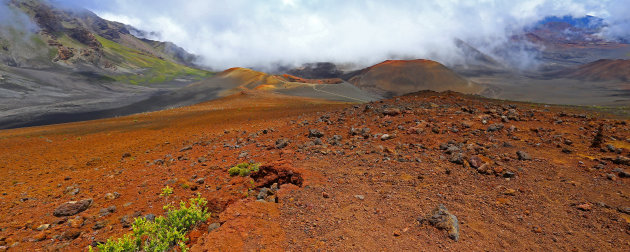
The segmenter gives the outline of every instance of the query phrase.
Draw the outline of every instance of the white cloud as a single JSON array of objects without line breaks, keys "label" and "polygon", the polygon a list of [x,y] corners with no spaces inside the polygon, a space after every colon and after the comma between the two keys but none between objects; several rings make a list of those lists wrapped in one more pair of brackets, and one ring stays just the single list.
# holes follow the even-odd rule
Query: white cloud
[{"label": "white cloud", "polygon": [[[104,4],[94,3],[87,6],[105,18],[127,23],[144,30],[157,32],[162,40],[171,41],[196,54],[203,56],[203,63],[217,69],[237,66],[264,67],[272,63],[295,64],[317,61],[352,62],[367,65],[393,57],[431,58],[446,63],[455,63],[461,59],[453,43],[453,38],[460,38],[488,52],[499,46],[505,46],[510,43],[509,36],[526,26],[548,15],[578,15],[594,14],[624,24],[628,24],[628,19],[623,19],[628,12],[628,0],[529,0],[525,1],[495,0],[360,1],[356,0],[337,1],[329,0],[279,0],[261,1],[227,0],[205,1],[199,0],[177,1],[162,0],[154,1],[145,0],[133,1],[115,0]],[[609,28],[609,34],[629,33],[626,25]],[[523,53],[515,52],[514,57]]]}]

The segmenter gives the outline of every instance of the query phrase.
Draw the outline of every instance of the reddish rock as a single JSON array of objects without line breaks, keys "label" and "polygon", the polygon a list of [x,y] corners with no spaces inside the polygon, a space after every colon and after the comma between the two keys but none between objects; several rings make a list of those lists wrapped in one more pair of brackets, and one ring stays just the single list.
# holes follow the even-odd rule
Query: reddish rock
[{"label": "reddish rock", "polygon": [[57,217],[66,216],[71,216],[81,212],[84,211],[89,208],[92,203],[93,199],[83,199],[85,200],[76,201],[72,201],[64,203],[56,208],[53,213],[53,215]]}]

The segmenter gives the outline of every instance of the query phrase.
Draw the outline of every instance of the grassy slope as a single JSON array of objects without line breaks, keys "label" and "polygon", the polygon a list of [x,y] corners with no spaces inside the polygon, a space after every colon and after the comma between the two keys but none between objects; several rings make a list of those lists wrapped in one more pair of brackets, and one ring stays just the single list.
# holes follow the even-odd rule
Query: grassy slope
[{"label": "grassy slope", "polygon": [[131,69],[143,69],[142,74],[131,74],[115,75],[111,77],[119,81],[135,84],[146,84],[170,81],[179,77],[191,77],[195,79],[202,79],[213,75],[212,72],[196,69],[171,62],[121,45],[115,42],[111,41],[99,36],[95,36],[103,46],[108,58],[113,61],[116,65]]}]

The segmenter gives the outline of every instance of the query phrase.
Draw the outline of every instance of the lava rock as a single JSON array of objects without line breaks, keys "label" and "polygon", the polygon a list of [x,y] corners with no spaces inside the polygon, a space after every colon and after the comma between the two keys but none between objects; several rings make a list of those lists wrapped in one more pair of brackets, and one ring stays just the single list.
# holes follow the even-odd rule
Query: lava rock
[{"label": "lava rock", "polygon": [[401,114],[401,113],[400,109],[394,108],[387,108],[385,109],[384,109],[382,113],[383,113],[383,115],[391,116],[395,116]]},{"label": "lava rock", "polygon": [[504,128],[504,125],[500,123],[496,124],[494,124],[490,125],[487,129],[488,132],[493,132],[498,131]]},{"label": "lava rock", "polygon": [[464,155],[461,153],[454,153],[450,156],[449,161],[456,164],[463,164],[464,162]]},{"label": "lava rock", "polygon": [[471,156],[468,160],[471,166],[472,167],[476,169],[480,167],[483,163],[483,161],[477,156]]},{"label": "lava rock", "polygon": [[441,204],[433,210],[430,214],[425,217],[418,218],[418,221],[422,224],[427,222],[438,229],[447,230],[449,238],[458,241],[460,236],[459,232],[460,230],[459,226],[459,222],[456,216],[450,213],[444,205]]},{"label": "lava rock", "polygon": [[630,166],[630,158],[622,156],[618,156],[616,159],[612,160],[614,162],[612,163],[626,165]]},{"label": "lava rock", "polygon": [[109,207],[100,209],[99,213],[101,217],[108,215],[111,213],[114,213],[116,211],[116,207],[115,206],[111,206]]},{"label": "lava rock", "polygon": [[83,199],[85,200],[76,201],[72,201],[64,203],[59,206],[54,210],[53,215],[57,217],[67,216],[71,216],[81,212],[84,211],[89,208],[93,201],[93,199]]},{"label": "lava rock", "polygon": [[309,132],[308,137],[311,138],[320,138],[324,136],[324,134],[318,130],[316,129],[309,129]]},{"label": "lava rock", "polygon": [[282,139],[277,139],[275,143],[275,147],[278,149],[280,149],[284,148],[288,145],[290,141],[289,140],[285,138],[280,138]]}]

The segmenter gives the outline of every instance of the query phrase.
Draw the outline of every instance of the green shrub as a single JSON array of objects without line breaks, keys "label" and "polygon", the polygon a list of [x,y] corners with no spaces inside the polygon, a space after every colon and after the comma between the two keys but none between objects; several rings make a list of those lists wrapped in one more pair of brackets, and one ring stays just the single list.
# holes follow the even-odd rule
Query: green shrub
[{"label": "green shrub", "polygon": [[162,193],[160,195],[164,197],[166,197],[170,196],[173,192],[173,188],[172,188],[167,185],[166,187],[162,188]]},{"label": "green shrub", "polygon": [[199,195],[195,198],[191,198],[188,204],[182,200],[178,208],[167,204],[163,209],[167,212],[165,216],[156,217],[154,221],[149,221],[143,217],[136,218],[132,227],[133,232],[115,240],[110,239],[105,243],[97,246],[99,251],[113,252],[128,251],[166,251],[178,244],[181,251],[187,251],[186,243],[186,233],[199,223],[207,220],[211,216],[205,209],[207,201]]},{"label": "green shrub", "polygon": [[241,163],[229,169],[228,172],[231,176],[235,176],[237,175],[244,176],[248,176],[250,173],[259,171],[260,164],[258,163]]}]

